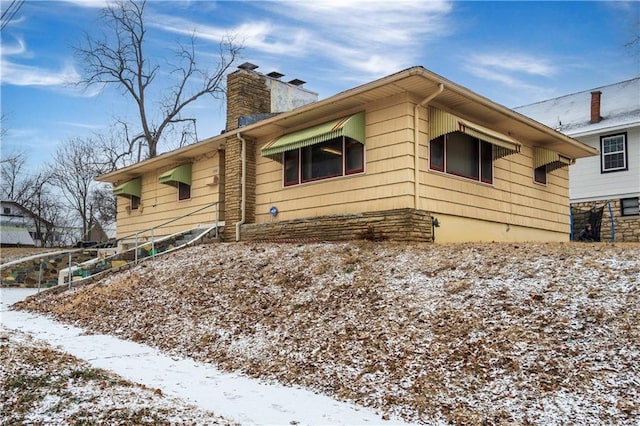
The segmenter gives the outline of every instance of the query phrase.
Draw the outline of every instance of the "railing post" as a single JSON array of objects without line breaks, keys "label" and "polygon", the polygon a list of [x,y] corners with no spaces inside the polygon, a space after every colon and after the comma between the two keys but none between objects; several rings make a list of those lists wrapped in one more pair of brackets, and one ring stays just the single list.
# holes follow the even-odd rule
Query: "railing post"
[{"label": "railing post", "polygon": [[38,282],[38,293],[40,292],[41,284],[43,273],[43,266],[44,262],[45,261],[41,260],[39,269]]},{"label": "railing post", "polygon": [[215,205],[214,204],[215,210],[215,238],[218,239],[219,235],[218,236],[218,231],[219,213],[219,205],[217,201]]},{"label": "railing post", "polygon": [[155,258],[155,245],[154,228],[152,228],[151,231],[151,254],[152,258]]},{"label": "railing post", "polygon": [[70,250],[69,254],[68,267],[68,288],[71,289],[72,281],[72,253]]},{"label": "railing post", "polygon": [[136,233],[135,235],[135,239],[134,256],[134,264],[137,264],[138,260],[138,233]]}]

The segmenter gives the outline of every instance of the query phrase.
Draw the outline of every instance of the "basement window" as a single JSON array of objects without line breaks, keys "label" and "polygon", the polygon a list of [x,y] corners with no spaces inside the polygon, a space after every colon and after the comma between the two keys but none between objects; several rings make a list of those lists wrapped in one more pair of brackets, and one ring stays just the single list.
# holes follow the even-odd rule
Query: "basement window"
[{"label": "basement window", "polygon": [[640,214],[639,203],[639,198],[627,198],[625,199],[621,199],[620,206],[621,204],[621,216],[636,216]]},{"label": "basement window", "polygon": [[628,170],[626,133],[601,137],[601,172],[604,173]]}]

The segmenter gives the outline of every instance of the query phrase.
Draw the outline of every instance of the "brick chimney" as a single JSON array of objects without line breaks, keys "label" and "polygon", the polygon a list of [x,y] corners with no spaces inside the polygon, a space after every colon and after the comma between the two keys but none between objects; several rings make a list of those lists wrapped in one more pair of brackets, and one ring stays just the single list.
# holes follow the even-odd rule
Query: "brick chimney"
[{"label": "brick chimney", "polygon": [[255,70],[258,66],[248,63],[244,63],[238,67],[238,70],[232,73],[227,76],[227,114],[226,131],[234,130],[239,127],[238,121],[240,117],[244,116],[267,113],[271,113],[271,96],[266,77]]},{"label": "brick chimney", "polygon": [[591,118],[590,123],[597,123],[602,120],[601,113],[601,91],[592,91],[591,94]]},{"label": "brick chimney", "polygon": [[227,115],[226,130],[230,131],[240,127],[239,119],[254,116],[258,120],[268,118],[270,115],[288,111],[318,100],[318,94],[302,87],[304,81],[297,79],[286,82],[280,80],[284,75],[274,71],[265,75],[257,71],[258,66],[247,62],[239,65],[238,70],[227,75]]},{"label": "brick chimney", "polygon": [[[304,81],[296,79],[287,83],[279,79],[284,75],[274,71],[266,75],[256,71],[258,66],[247,62],[238,66],[237,70],[227,75],[227,108],[226,131],[231,132],[244,126],[280,113],[317,101],[319,95],[302,87]],[[224,232],[224,240],[231,241],[235,240],[235,226],[231,226],[242,219],[242,141],[233,133],[227,138],[224,154],[225,183],[224,188],[224,214],[226,225]],[[245,216],[245,223],[249,224],[255,222],[256,198],[256,157],[259,153],[256,141],[246,136],[245,141],[246,145]]]}]

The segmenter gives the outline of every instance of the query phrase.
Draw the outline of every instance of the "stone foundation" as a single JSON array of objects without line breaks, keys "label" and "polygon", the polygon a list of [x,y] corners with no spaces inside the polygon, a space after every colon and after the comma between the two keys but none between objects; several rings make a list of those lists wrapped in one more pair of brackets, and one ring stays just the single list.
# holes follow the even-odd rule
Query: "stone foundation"
[{"label": "stone foundation", "polygon": [[422,242],[432,242],[432,219],[428,212],[410,209],[401,209],[385,211],[355,214],[334,215],[268,223],[243,225],[241,229],[241,241],[270,240],[288,241],[301,240],[327,241],[364,239],[377,241],[386,240]]},{"label": "stone foundation", "polygon": [[[614,229],[614,242],[640,242],[640,215],[632,216],[621,216],[621,212],[620,199],[611,201],[611,215],[608,207],[605,204],[602,218],[600,234],[602,243],[611,241],[611,218],[613,215]],[[603,205],[602,201],[598,202],[592,202],[572,203],[571,207],[577,207],[581,209],[590,209],[595,205],[599,207]]]}]

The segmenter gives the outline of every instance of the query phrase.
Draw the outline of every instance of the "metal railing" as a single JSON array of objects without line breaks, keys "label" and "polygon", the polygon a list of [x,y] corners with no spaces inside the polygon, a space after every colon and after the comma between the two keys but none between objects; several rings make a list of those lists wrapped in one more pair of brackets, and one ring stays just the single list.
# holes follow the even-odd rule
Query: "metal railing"
[{"label": "metal railing", "polygon": [[[117,260],[125,260],[126,264],[132,263],[136,264],[140,261],[139,252],[144,246],[151,244],[150,259],[159,254],[158,249],[163,250],[162,253],[166,253],[194,243],[212,233],[214,238],[219,238],[219,228],[224,222],[220,220],[220,205],[224,202],[216,201],[185,214],[168,220],[153,227],[133,233],[117,239],[115,243],[127,240],[134,240],[134,247],[102,258],[97,248],[85,248],[53,252],[14,261],[0,266],[0,272],[6,268],[26,262],[33,262],[36,269],[32,272],[37,275],[37,285],[39,290],[43,281],[43,269],[49,260],[68,258],[65,268],[55,269],[59,286],[61,281],[67,281],[70,289],[74,280],[79,281],[105,273],[113,268],[113,262]],[[175,243],[184,235],[192,232],[194,228],[186,229],[180,232],[156,238],[158,229],[165,227],[187,217],[197,214],[213,207],[213,225],[200,228],[201,232],[183,245],[173,246],[167,250],[162,247],[162,241]],[[97,251],[94,258],[79,260],[76,255],[81,257],[81,253],[87,254],[93,250]],[[150,239],[141,243],[141,234],[150,233]],[[129,258],[132,249],[134,253],[133,263],[124,259]],[[73,277],[78,273],[83,275]],[[40,263],[36,267],[35,262]]]},{"label": "metal railing", "polygon": [[[158,229],[205,210],[211,207],[215,207],[214,224],[211,228],[215,230],[215,238],[219,238],[218,229],[220,221],[219,218],[220,209],[219,208],[222,201],[216,201],[184,215],[174,218],[155,226],[117,239],[116,241],[122,241],[134,239],[135,259],[137,264],[138,249],[140,246],[140,236],[146,233],[150,232],[151,241],[145,241],[143,245],[151,244],[152,248],[151,251],[155,256],[155,231]],[[164,236],[162,239],[172,237],[170,236]]]}]

